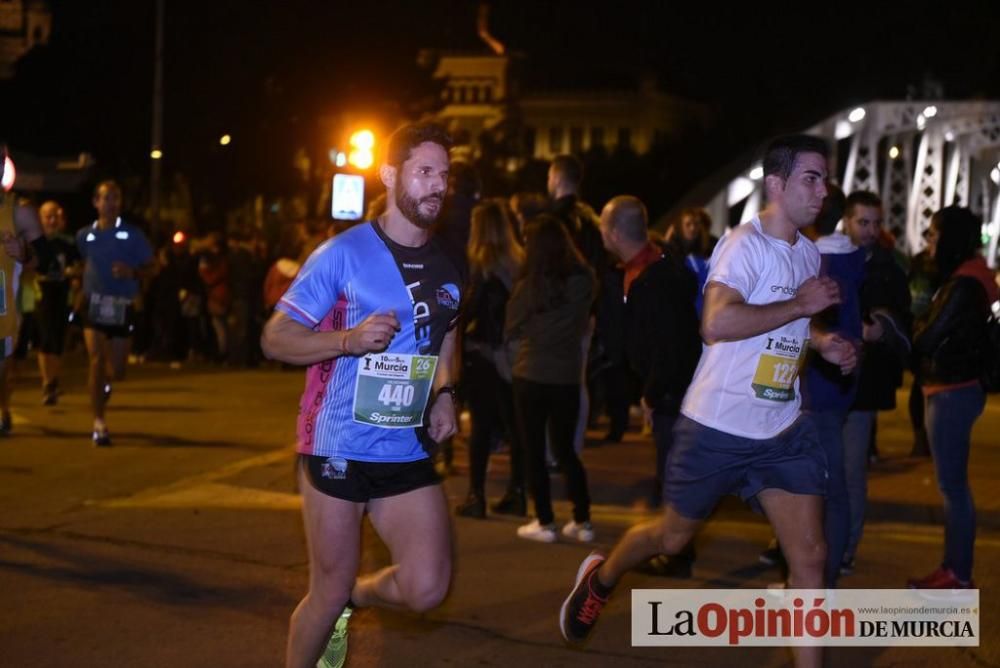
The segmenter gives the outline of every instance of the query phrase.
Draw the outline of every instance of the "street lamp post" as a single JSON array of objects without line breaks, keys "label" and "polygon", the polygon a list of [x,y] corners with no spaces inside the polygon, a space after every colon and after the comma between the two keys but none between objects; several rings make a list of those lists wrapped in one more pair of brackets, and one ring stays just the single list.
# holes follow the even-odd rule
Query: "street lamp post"
[{"label": "street lamp post", "polygon": [[160,225],[160,188],[162,169],[163,96],[163,59],[164,37],[163,32],[164,0],[156,0],[155,31],[152,136],[150,192],[150,217],[151,231],[154,235],[158,233]]}]

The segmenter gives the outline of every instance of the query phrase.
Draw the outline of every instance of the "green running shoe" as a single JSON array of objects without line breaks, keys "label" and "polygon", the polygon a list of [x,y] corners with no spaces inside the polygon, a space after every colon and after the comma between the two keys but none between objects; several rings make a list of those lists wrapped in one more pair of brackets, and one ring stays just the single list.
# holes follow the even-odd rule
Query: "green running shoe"
[{"label": "green running shoe", "polygon": [[317,664],[317,668],[341,668],[344,666],[348,648],[347,637],[347,628],[349,619],[352,613],[352,608],[346,607],[335,624],[334,629],[321,658]]}]

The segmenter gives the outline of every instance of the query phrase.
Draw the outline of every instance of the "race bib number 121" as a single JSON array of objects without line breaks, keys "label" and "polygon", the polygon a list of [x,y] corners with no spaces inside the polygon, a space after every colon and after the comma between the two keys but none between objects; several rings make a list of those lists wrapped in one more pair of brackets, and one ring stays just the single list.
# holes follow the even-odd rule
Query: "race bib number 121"
[{"label": "race bib number 121", "polygon": [[794,384],[804,359],[808,341],[783,335],[768,337],[766,347],[760,354],[752,383],[752,388],[756,398],[779,402],[786,402],[795,399]]}]

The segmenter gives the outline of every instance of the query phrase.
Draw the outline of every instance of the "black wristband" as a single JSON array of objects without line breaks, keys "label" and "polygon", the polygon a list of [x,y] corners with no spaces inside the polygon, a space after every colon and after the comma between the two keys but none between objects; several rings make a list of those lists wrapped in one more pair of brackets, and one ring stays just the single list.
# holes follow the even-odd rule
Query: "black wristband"
[{"label": "black wristband", "polygon": [[454,386],[450,385],[445,385],[438,389],[436,394],[439,396],[443,394],[450,394],[454,401],[456,394],[456,390]]}]

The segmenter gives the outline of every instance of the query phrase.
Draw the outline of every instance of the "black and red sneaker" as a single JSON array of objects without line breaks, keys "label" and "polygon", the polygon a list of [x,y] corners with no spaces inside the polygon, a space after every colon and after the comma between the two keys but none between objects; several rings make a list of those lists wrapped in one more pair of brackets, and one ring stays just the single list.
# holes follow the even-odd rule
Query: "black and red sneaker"
[{"label": "black and red sneaker", "polygon": [[606,558],[594,551],[583,561],[578,570],[574,587],[564,602],[560,612],[560,628],[565,640],[572,642],[584,642],[591,631],[608,599],[610,588],[606,588],[596,579],[596,571]]}]

